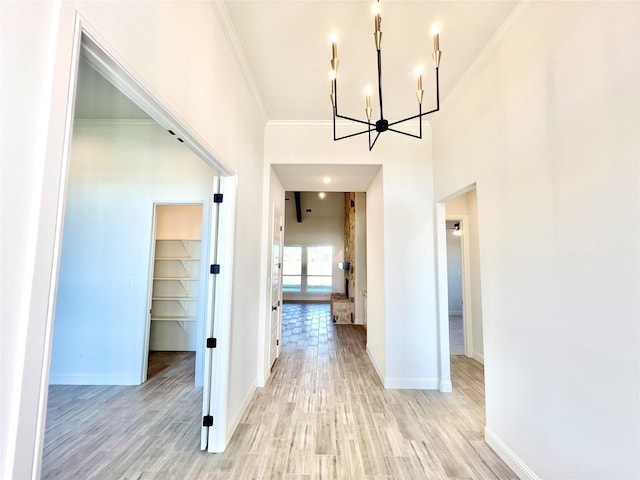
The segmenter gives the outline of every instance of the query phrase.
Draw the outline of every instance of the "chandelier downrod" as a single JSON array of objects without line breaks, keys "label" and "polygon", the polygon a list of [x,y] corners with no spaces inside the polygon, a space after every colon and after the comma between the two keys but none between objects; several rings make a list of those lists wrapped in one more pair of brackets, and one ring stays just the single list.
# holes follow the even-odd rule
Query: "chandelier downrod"
[{"label": "chandelier downrod", "polygon": [[[339,61],[337,54],[337,39],[332,38],[331,79],[331,92],[330,97],[333,113],[333,133],[334,141],[341,140],[368,133],[369,143],[369,151],[372,150],[381,133],[388,131],[420,139],[422,138],[422,117],[438,111],[439,107],[439,66],[442,54],[439,48],[439,33],[434,30],[434,47],[432,58],[435,70],[436,90],[436,108],[422,113],[422,104],[424,91],[422,87],[422,74],[418,73],[416,95],[418,103],[418,114],[391,122],[384,118],[383,109],[381,43],[382,39],[380,5],[380,0],[374,6],[374,39],[377,56],[378,86],[378,94],[380,113],[380,119],[371,124],[371,117],[372,113],[370,91],[365,91],[365,109],[366,121],[343,115],[338,113],[338,98],[337,77]],[[336,118],[338,118],[365,125],[366,129],[355,133],[337,137],[336,126]],[[419,118],[419,135],[409,133],[390,127]],[[372,142],[372,132],[376,133]]]}]

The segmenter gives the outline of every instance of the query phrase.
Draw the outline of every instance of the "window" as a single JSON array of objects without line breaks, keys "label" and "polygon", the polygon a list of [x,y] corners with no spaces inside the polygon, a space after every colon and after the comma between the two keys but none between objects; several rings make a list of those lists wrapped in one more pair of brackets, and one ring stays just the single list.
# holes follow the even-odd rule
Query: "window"
[{"label": "window", "polygon": [[301,292],[302,282],[302,247],[298,246],[284,246],[283,263],[283,291],[288,292]]},{"label": "window", "polygon": [[285,246],[283,258],[283,292],[331,293],[332,289],[332,246],[310,246],[306,247],[298,246]]},{"label": "window", "polygon": [[309,246],[307,249],[307,285],[306,292],[332,292],[332,247],[328,246]]}]

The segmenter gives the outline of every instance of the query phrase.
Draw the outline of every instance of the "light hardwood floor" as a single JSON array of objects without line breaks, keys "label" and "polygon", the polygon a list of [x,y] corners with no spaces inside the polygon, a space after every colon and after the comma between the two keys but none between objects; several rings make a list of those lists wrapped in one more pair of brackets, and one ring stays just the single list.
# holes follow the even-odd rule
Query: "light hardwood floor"
[{"label": "light hardwood floor", "polygon": [[283,352],[266,387],[257,391],[226,451],[222,454],[210,454],[199,451],[201,389],[193,386],[193,353],[160,354],[153,357],[149,371],[159,373],[140,387],[101,387],[51,386],[50,390],[42,478],[73,479],[322,479],[516,479],[516,475],[483,442],[484,408],[483,370],[481,365],[465,357],[452,357],[454,393],[447,394],[431,391],[385,390],[372,367],[365,351],[366,332],[362,326],[335,325],[331,322],[328,305],[293,305],[283,306]]}]

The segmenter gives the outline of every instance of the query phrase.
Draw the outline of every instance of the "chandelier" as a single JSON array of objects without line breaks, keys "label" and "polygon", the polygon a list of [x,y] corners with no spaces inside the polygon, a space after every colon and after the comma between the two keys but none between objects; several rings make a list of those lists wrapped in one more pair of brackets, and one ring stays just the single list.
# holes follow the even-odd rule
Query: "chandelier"
[{"label": "chandelier", "polygon": [[[426,112],[422,112],[422,102],[424,92],[422,88],[422,73],[417,71],[417,88],[416,95],[418,103],[418,114],[400,120],[390,121],[384,118],[383,109],[382,82],[381,43],[382,38],[380,6],[380,0],[374,4],[374,38],[377,55],[378,91],[380,118],[375,123],[371,122],[372,109],[371,104],[371,95],[369,91],[365,91],[365,107],[366,121],[338,114],[338,100],[337,77],[339,61],[337,54],[337,39],[332,37],[331,80],[331,92],[330,97],[333,110],[333,133],[334,141],[340,140],[368,133],[369,145],[369,152],[373,148],[381,133],[388,131],[416,138],[422,139],[422,117],[426,116],[439,110],[439,78],[438,74],[440,61],[442,54],[439,48],[439,35],[438,31],[433,31],[434,50],[432,54],[433,63],[435,68],[436,90],[436,107]],[[336,136],[336,117],[367,126],[363,131],[342,136]],[[399,130],[395,126],[414,119],[419,119],[419,134],[417,135]],[[372,132],[376,133],[372,142]]]}]

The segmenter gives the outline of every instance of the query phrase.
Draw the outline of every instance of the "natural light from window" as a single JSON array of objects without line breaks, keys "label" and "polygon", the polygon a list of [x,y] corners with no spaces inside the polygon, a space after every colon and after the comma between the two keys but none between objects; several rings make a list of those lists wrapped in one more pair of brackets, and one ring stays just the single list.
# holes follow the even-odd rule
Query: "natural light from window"
[{"label": "natural light from window", "polygon": [[307,249],[307,292],[332,292],[332,246],[309,246]]},{"label": "natural light from window", "polygon": [[332,265],[333,263],[331,246],[310,246],[306,247],[298,246],[285,246],[283,256],[283,292],[331,293],[332,289]]},{"label": "natural light from window", "polygon": [[298,246],[285,246],[283,256],[283,292],[301,292],[302,266],[302,247]]}]

